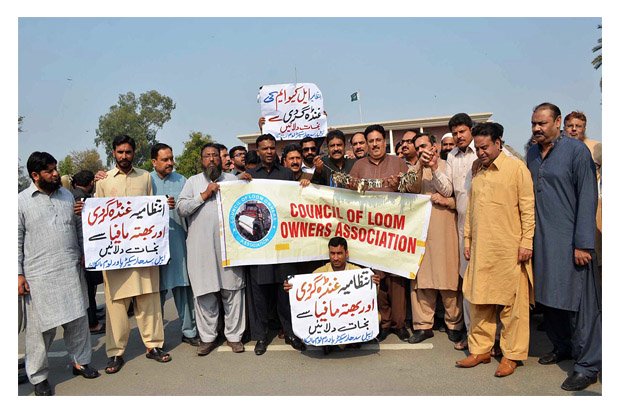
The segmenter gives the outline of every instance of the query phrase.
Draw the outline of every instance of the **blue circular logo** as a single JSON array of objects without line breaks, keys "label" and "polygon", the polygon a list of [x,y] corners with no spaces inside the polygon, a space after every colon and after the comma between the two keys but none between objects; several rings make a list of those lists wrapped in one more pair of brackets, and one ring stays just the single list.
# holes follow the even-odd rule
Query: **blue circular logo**
[{"label": "blue circular logo", "polygon": [[254,193],[249,193],[237,199],[230,209],[229,216],[229,223],[231,232],[238,243],[249,248],[256,249],[264,246],[272,240],[277,230],[277,212],[273,203],[266,197],[260,194]]}]

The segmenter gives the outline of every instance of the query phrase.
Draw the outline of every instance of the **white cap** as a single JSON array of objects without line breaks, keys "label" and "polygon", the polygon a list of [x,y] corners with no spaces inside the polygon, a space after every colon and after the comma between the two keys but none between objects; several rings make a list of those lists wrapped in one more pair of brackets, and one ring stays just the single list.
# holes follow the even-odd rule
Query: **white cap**
[{"label": "white cap", "polygon": [[453,138],[453,134],[451,133],[447,133],[443,135],[441,139],[442,140],[446,138]]}]

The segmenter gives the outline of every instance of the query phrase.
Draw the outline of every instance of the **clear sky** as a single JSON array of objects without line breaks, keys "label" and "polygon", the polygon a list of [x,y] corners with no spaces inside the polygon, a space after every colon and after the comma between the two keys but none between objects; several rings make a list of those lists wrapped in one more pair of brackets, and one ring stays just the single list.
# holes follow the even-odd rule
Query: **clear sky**
[{"label": "clear sky", "polygon": [[565,114],[573,110],[583,110],[588,118],[588,137],[602,138],[600,73],[590,64],[594,56],[591,49],[602,34],[597,28],[602,18],[409,18],[20,18],[18,25],[19,114],[25,117],[17,148],[22,165],[33,150],[49,151],[60,160],[71,151],[93,148],[98,119],[116,102],[118,95],[131,91],[137,94],[153,89],[172,98],[176,104],[171,119],[157,135],[158,139],[171,145],[179,155],[190,131],[202,131],[229,147],[240,144],[235,135],[256,132],[260,108],[255,98],[260,85],[292,82],[297,81],[317,83],[323,94],[330,125],[359,123],[358,104],[350,102],[350,93],[360,90],[364,123],[401,119],[451,115],[458,112],[490,112],[505,128],[505,141],[521,152],[530,134],[531,107],[546,100],[557,104]]}]

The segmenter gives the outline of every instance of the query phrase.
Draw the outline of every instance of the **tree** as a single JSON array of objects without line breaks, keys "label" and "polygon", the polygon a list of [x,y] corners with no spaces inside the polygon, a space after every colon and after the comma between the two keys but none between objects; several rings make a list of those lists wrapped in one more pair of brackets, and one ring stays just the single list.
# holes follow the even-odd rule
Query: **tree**
[{"label": "tree", "polygon": [[[591,62],[595,69],[598,70],[602,65],[602,38],[598,38],[598,44],[592,48],[592,53],[600,52]],[[602,25],[598,25],[597,29],[602,29]],[[602,79],[601,77],[600,84],[600,89],[602,86]]]},{"label": "tree", "polygon": [[213,142],[211,135],[203,135],[201,132],[195,131],[189,134],[189,140],[184,143],[184,149],[181,155],[175,158],[176,160],[176,171],[186,177],[189,177],[199,173],[202,171],[202,167],[200,159],[200,151],[203,145]]},{"label": "tree", "polygon": [[67,155],[63,160],[59,161],[58,165],[58,169],[59,175],[63,176],[66,175],[72,175],[77,172],[76,168],[72,159],[71,155]]},{"label": "tree", "polygon": [[162,128],[165,123],[171,119],[171,113],[176,106],[172,99],[155,91],[151,90],[141,94],[138,99],[132,91],[119,95],[117,104],[111,106],[108,113],[100,117],[95,140],[97,146],[104,145],[107,156],[107,164],[114,164],[112,143],[115,136],[123,134],[127,134],[135,140],[136,146],[134,165],[141,167],[147,167],[151,169],[150,162],[150,147],[157,143],[156,135],[158,130]]},{"label": "tree", "polygon": [[96,149],[89,149],[81,151],[73,151],[58,163],[58,169],[60,174],[63,175],[67,174],[72,175],[82,170],[88,170],[94,173],[101,170],[105,170],[105,169],[100,156]]},{"label": "tree", "polygon": [[[29,177],[26,173],[24,166],[19,164],[21,159],[18,159],[18,193],[30,186],[31,179]],[[23,124],[24,116],[18,116],[18,133],[23,132],[22,126]]]},{"label": "tree", "polygon": [[18,193],[27,188],[30,186],[31,180],[27,174],[26,173],[24,166],[20,165],[18,160]]}]

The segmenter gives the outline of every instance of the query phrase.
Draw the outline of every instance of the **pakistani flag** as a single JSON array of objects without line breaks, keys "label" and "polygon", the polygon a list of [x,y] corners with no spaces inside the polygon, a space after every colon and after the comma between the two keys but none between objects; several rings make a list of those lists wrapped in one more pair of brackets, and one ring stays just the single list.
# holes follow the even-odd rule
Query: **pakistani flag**
[{"label": "pakistani flag", "polygon": [[350,99],[351,97],[351,102],[353,102],[359,100],[359,93],[357,92],[355,92],[351,94]]}]

